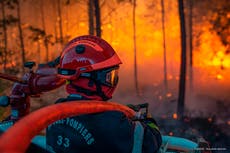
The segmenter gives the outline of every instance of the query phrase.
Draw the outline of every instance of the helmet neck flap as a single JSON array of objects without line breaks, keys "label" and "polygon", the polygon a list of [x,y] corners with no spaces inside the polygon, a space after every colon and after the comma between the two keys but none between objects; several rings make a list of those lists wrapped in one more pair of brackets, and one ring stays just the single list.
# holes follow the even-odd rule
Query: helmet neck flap
[{"label": "helmet neck flap", "polygon": [[[101,100],[106,101],[112,98],[112,95],[116,87],[116,86],[111,87],[101,84],[99,81],[88,78],[80,77],[80,78],[76,80],[72,80],[68,81],[68,85],[67,83],[66,88],[67,93],[72,94],[78,94],[86,98],[86,99],[95,100]],[[84,85],[87,84],[88,86]]]}]

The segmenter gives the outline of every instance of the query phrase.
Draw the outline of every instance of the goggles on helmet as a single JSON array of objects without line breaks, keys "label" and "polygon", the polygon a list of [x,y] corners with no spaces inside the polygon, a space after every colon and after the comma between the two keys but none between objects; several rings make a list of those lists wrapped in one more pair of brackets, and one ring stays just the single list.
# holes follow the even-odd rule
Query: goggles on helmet
[{"label": "goggles on helmet", "polygon": [[[84,72],[79,75],[79,76],[83,77],[92,78],[94,80],[98,81],[102,84],[107,86],[112,87],[116,86],[118,82],[118,74],[119,66],[115,66],[115,67],[108,68],[106,69],[100,70],[89,72]],[[71,76],[75,75],[77,71],[76,70],[64,69],[58,68],[58,74],[59,74],[67,76]]]},{"label": "goggles on helmet", "polygon": [[68,69],[58,68],[58,74],[61,75],[59,76],[68,80],[73,80],[79,77],[81,73],[89,71],[91,68],[90,66],[86,67],[88,66],[80,68],[79,68],[75,70],[73,69]]},{"label": "goggles on helmet", "polygon": [[66,76],[71,76],[76,74],[76,70],[68,69],[64,69],[58,68],[58,74],[60,74]]}]

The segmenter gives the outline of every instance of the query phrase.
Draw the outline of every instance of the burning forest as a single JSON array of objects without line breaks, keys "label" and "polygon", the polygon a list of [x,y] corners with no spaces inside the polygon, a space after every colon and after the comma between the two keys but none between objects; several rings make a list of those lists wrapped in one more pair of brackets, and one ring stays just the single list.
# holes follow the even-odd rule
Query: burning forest
[{"label": "burning forest", "polygon": [[[23,63],[30,61],[36,62],[36,66],[53,60],[58,57],[68,41],[77,36],[86,35],[95,35],[104,39],[115,49],[122,62],[119,73],[119,84],[111,101],[127,105],[132,104],[149,103],[149,111],[156,119],[163,135],[183,137],[195,141],[200,138],[204,138],[210,145],[212,152],[230,152],[230,140],[230,93],[230,0],[119,0],[0,0],[0,72],[20,77],[27,71]],[[34,97],[31,101],[31,111],[54,103],[57,99],[66,95],[65,90],[61,88],[45,94],[40,97]],[[12,83],[1,79],[0,90],[1,95],[8,95],[11,89]],[[0,116],[3,120],[10,112],[10,108],[0,108]]]}]

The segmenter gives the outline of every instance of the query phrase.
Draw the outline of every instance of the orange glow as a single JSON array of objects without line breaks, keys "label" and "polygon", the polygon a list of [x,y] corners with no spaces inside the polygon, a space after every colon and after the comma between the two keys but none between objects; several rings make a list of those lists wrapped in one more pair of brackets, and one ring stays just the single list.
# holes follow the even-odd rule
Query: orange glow
[{"label": "orange glow", "polygon": [[218,53],[217,51],[217,57],[222,58],[224,58],[225,55],[224,55],[223,51],[219,51]]},{"label": "orange glow", "polygon": [[[16,66],[18,64],[14,61],[10,61],[12,62],[6,64],[5,67],[7,68],[11,68]],[[3,69],[3,66],[5,65],[1,64],[0,67],[0,69]]]},{"label": "orange glow", "polygon": [[221,64],[221,60],[219,58],[215,57],[212,62],[212,65],[215,66],[220,66]]},{"label": "orange glow", "polygon": [[168,97],[168,98],[172,96],[172,93],[168,93],[167,92],[166,97]]},{"label": "orange glow", "polygon": [[[144,87],[143,82],[149,85],[154,82],[160,84],[163,80],[163,69],[164,65],[163,60],[164,55],[161,11],[161,5],[159,1],[149,2],[151,1],[139,1],[136,10],[136,44],[138,76],[141,87]],[[132,76],[134,67],[133,64],[134,50],[132,12],[132,4],[127,2],[123,3],[116,3],[116,1],[106,1],[106,2],[101,11],[101,20],[102,38],[109,42],[118,54],[123,63],[121,67],[124,69],[122,73],[120,73],[122,80],[129,80],[120,85],[122,86],[132,86],[133,82]],[[228,81],[230,77],[229,73],[230,63],[230,54],[226,53],[228,47],[223,45],[220,38],[215,32],[210,30],[213,24],[208,21],[193,24],[194,41],[193,39],[193,59],[194,75],[194,83],[202,79],[207,81],[207,77],[212,78],[211,83],[223,83],[217,80]],[[89,34],[87,5],[86,1],[81,3],[65,6],[62,13],[62,18],[58,17],[57,13],[54,12],[47,16],[45,16],[45,25],[47,34],[52,34],[53,38],[60,37],[59,20],[62,19],[63,37],[68,38],[65,42],[77,36]],[[179,73],[181,53],[180,26],[177,1],[165,1],[166,11],[167,13],[165,23],[167,67],[167,80],[170,80],[169,88],[176,85],[170,83],[179,80]],[[45,50],[43,40],[41,38],[38,42],[41,44],[35,46],[25,39],[25,48],[26,52],[31,52],[26,55],[28,59],[35,60],[30,55],[35,55],[39,46],[41,57],[36,62],[44,63],[45,57]],[[40,16],[31,18],[28,9],[22,9],[23,14],[29,14],[23,17],[23,28],[28,27],[28,25],[33,25],[31,26],[42,28]],[[63,46],[57,43],[53,45],[49,45],[49,60],[53,59],[59,55]],[[10,35],[9,39],[13,38],[17,42],[12,42],[13,45],[8,47],[14,50],[19,46],[11,47],[15,44],[18,44],[18,29],[12,26],[10,31],[8,32]],[[172,93],[169,93],[156,96],[160,102],[164,97],[173,97]],[[154,3],[155,9],[149,9],[151,3]],[[200,69],[204,70],[202,74],[195,73]],[[27,31],[22,32],[27,36]],[[228,13],[226,18],[229,18],[230,14]],[[46,1],[47,7],[50,2]],[[52,10],[46,9],[48,13]],[[215,14],[217,18],[219,14]],[[205,72],[205,77],[202,76]]]},{"label": "orange glow", "polygon": [[210,116],[208,119],[208,122],[212,122],[212,118]]},{"label": "orange glow", "polygon": [[152,56],[153,52],[152,50],[148,50],[144,52],[144,54],[147,58],[148,57]]},{"label": "orange glow", "polygon": [[173,79],[173,75],[168,75],[168,80],[169,80]]},{"label": "orange glow", "polygon": [[230,127],[230,119],[227,123]]},{"label": "orange glow", "polygon": [[112,25],[111,24],[107,24],[107,28],[110,29],[112,29]]},{"label": "orange glow", "polygon": [[223,79],[223,76],[221,74],[217,74],[216,79],[221,80]]},{"label": "orange glow", "polygon": [[176,80],[179,80],[179,76],[176,76]]},{"label": "orange glow", "polygon": [[178,117],[177,113],[174,113],[173,115],[173,119],[178,119]]},{"label": "orange glow", "polygon": [[203,32],[204,32],[201,36],[201,44],[198,50],[197,54],[193,55],[195,56],[194,61],[195,66],[204,67],[210,66],[219,67],[230,68],[230,56],[226,55],[226,53],[227,47],[222,44],[219,37],[218,38],[217,34],[213,33],[210,32],[208,27],[212,26],[209,24],[211,23],[206,23],[207,27],[208,28],[203,28]]},{"label": "orange glow", "polygon": [[87,25],[83,22],[80,22],[79,25],[81,27],[85,27]]},{"label": "orange glow", "polygon": [[16,66],[16,62],[14,61],[12,61],[11,64],[12,66]]},{"label": "orange glow", "polygon": [[12,33],[11,36],[14,38],[16,38],[16,33]]}]

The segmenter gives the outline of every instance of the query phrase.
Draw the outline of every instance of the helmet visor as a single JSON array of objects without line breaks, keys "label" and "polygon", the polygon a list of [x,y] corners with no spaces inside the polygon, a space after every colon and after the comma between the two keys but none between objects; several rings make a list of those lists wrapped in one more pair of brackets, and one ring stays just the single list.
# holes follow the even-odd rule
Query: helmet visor
[{"label": "helmet visor", "polygon": [[114,69],[106,73],[106,76],[104,84],[105,84],[112,87],[116,86],[118,82],[118,69]]},{"label": "helmet visor", "polygon": [[115,87],[117,85],[118,81],[118,73],[119,67],[117,66],[115,67],[114,67],[102,70],[95,71],[88,73],[81,73],[80,76],[84,77],[88,77],[93,79],[99,82],[104,85],[111,87]]},{"label": "helmet visor", "polygon": [[[85,77],[92,78],[92,79],[97,81],[104,85],[111,87],[113,87],[117,85],[118,81],[118,74],[119,66],[117,66],[115,67],[109,68],[101,70],[89,72],[84,72],[80,73],[81,78],[82,77]],[[77,70],[67,69],[58,68],[58,74],[62,76],[64,78],[72,80],[75,78],[76,79],[78,75],[77,74]]]}]

